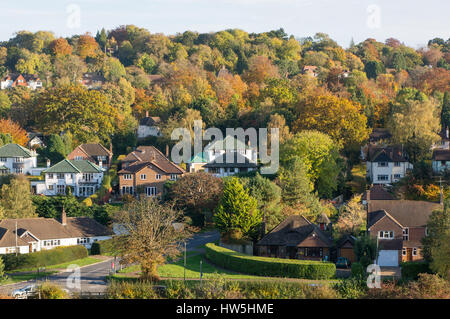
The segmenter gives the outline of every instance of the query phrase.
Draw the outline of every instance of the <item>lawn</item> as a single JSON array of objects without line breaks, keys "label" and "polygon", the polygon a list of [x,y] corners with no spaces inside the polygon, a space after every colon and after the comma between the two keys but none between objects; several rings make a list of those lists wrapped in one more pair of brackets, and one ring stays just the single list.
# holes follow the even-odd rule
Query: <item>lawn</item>
[{"label": "lawn", "polygon": [[36,272],[32,273],[22,274],[18,274],[8,275],[8,279],[5,281],[0,282],[0,286],[3,285],[11,284],[19,282],[31,280],[44,278],[53,274],[57,273],[57,271],[47,271],[45,272],[40,272],[38,275]]},{"label": "lawn", "polygon": [[[87,257],[82,259],[74,260],[69,262],[58,264],[47,266],[46,265],[45,270],[60,269],[64,269],[73,264],[77,265],[80,267],[86,266],[92,264],[102,261],[101,259],[93,257]],[[38,269],[34,268],[27,268],[25,269],[18,269],[11,272],[13,275],[13,273],[24,272],[34,272]]]},{"label": "lawn", "polygon": [[[334,283],[339,280],[315,280],[301,279],[277,278],[258,276],[243,274],[220,268],[206,260],[204,255],[191,252],[191,256],[187,256],[186,269],[186,279],[200,279],[200,261],[202,261],[202,265],[203,279],[212,279],[220,276],[225,279],[240,280],[247,280],[258,281],[265,280],[300,281],[308,283]],[[184,279],[184,261],[181,257],[177,262],[161,265],[158,269],[158,273],[161,278],[176,279]],[[133,265],[118,272],[118,273],[112,277],[119,280],[136,278],[140,272],[140,265]]]},{"label": "lawn", "polygon": [[347,185],[351,186],[352,193],[357,194],[363,193],[366,189],[366,183],[367,185],[366,176],[366,165],[362,163],[353,167],[351,172],[352,176],[352,180],[347,182]]}]

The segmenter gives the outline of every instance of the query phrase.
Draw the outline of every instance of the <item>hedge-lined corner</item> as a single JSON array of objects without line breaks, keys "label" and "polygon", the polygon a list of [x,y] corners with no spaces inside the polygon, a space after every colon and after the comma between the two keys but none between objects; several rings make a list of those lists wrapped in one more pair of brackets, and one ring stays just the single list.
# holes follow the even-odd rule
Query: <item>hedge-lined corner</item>
[{"label": "hedge-lined corner", "polygon": [[336,268],[334,264],[329,262],[286,259],[252,256],[240,253],[209,243],[205,245],[206,253],[206,258],[212,262],[226,269],[254,275],[274,277],[283,277],[309,279],[330,279],[334,277],[336,272]]},{"label": "hedge-lined corner", "polygon": [[428,263],[424,261],[415,261],[413,262],[402,262],[400,266],[401,266],[401,271],[402,279],[405,280],[417,280],[420,273],[427,273],[431,274],[432,272],[430,268]]},{"label": "hedge-lined corner", "polygon": [[88,257],[88,250],[83,246],[78,245],[76,246],[59,247],[49,250],[45,250],[27,254],[18,254],[20,255],[10,254],[2,255],[1,257],[4,263],[6,272],[19,269],[43,267],[64,263],[83,258]]}]

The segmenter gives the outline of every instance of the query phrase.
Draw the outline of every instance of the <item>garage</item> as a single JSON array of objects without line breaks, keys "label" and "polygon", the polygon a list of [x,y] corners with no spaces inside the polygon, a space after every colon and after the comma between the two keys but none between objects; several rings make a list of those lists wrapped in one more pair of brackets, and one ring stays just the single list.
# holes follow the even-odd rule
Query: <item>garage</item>
[{"label": "garage", "polygon": [[354,252],[353,248],[341,248],[340,251],[340,257],[344,257],[348,259],[352,263],[356,261],[355,253]]},{"label": "garage", "polygon": [[397,250],[380,250],[379,252],[378,261],[378,265],[382,267],[384,266],[387,267],[389,266],[394,267],[398,267],[399,263],[398,259],[399,255],[399,251]]}]

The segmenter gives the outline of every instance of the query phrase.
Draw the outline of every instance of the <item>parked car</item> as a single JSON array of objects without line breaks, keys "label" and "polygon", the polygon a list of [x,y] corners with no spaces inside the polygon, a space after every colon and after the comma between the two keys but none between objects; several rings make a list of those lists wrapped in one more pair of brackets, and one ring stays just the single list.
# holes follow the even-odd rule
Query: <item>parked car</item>
[{"label": "parked car", "polygon": [[12,296],[17,299],[25,299],[32,295],[34,295],[37,291],[37,286],[35,285],[29,285],[19,289],[13,291]]},{"label": "parked car", "polygon": [[336,268],[349,268],[351,264],[349,260],[347,258],[343,257],[338,257],[337,261],[336,262]]}]

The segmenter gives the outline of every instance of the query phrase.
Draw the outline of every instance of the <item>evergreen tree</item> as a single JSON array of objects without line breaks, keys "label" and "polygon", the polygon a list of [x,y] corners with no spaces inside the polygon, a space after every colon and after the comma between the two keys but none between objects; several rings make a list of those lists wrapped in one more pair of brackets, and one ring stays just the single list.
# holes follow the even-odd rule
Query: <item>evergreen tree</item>
[{"label": "evergreen tree", "polygon": [[106,45],[108,38],[107,40],[107,35],[105,30],[103,27],[102,29],[99,33],[97,30],[96,38],[95,38],[100,47],[104,50],[106,49]]},{"label": "evergreen tree", "polygon": [[66,151],[66,146],[63,141],[63,140],[59,135],[55,134],[54,134],[49,137],[49,140],[46,148],[42,151],[42,155],[49,159],[54,164],[64,159],[67,154]]},{"label": "evergreen tree", "polygon": [[232,231],[237,230],[241,231],[244,237],[256,240],[259,232],[259,227],[262,221],[262,213],[258,210],[256,199],[249,195],[248,191],[244,189],[238,178],[233,177],[225,181],[223,195],[214,217],[215,224],[222,234]]}]

